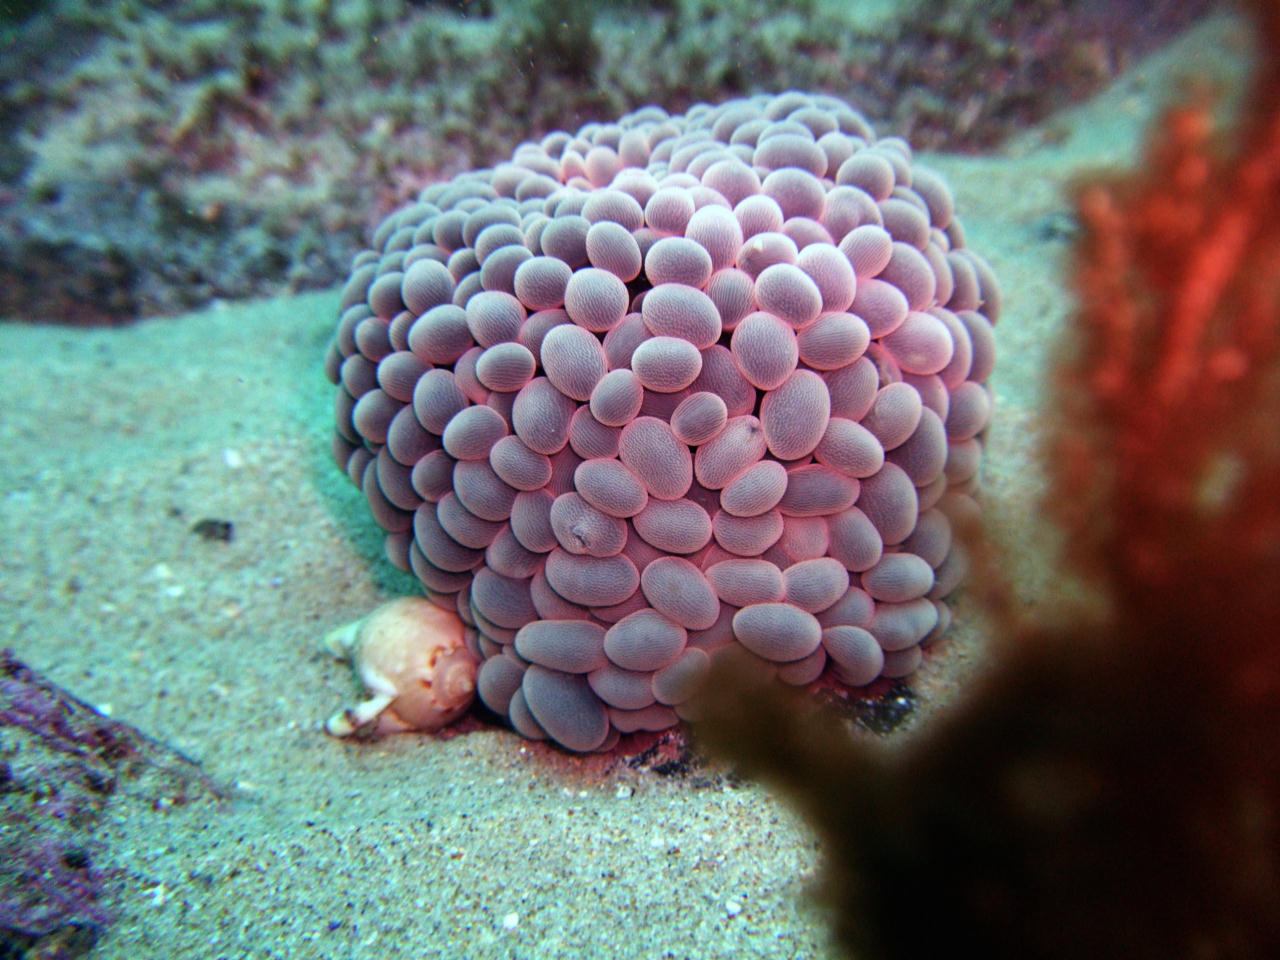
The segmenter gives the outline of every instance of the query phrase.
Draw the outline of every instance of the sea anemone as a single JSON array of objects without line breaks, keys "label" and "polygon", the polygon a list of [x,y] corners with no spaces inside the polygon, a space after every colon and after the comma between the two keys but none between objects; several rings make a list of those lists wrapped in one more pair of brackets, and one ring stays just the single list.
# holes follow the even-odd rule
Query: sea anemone
[{"label": "sea anemone", "polygon": [[878,138],[861,114],[832,97],[793,92],[695,107],[680,117],[654,107],[519,146],[509,162],[426,187],[415,203],[387,217],[352,266],[326,368],[337,389],[334,458],[366,496],[393,563],[420,578],[429,599],[465,620],[483,702],[522,734],[579,751],[607,750],[621,734],[676,725],[715,659],[730,654],[793,686],[825,682],[854,686],[910,674],[951,622],[944,600],[962,580],[966,561],[951,537],[951,515],[971,513],[987,420],[1000,292],[989,266],[969,248],[942,178],[916,164],[902,138]]}]

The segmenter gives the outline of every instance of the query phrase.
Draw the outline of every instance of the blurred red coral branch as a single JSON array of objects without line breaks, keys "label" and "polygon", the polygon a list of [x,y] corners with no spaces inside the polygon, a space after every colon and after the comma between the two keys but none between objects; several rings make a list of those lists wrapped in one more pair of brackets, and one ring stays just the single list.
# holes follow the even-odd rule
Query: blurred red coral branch
[{"label": "blurred red coral branch", "polygon": [[1280,544],[1280,490],[1276,490],[1277,431],[1248,411],[1274,410],[1277,350],[1280,345],[1280,4],[1267,0],[1253,4],[1259,36],[1255,82],[1234,150],[1225,152],[1215,140],[1207,98],[1169,111],[1139,174],[1090,181],[1079,190],[1078,207],[1085,233],[1078,253],[1076,284],[1080,307],[1075,323],[1075,353],[1059,372],[1062,421],[1052,450],[1057,488],[1051,502],[1071,537],[1075,561],[1106,571],[1116,591],[1169,591],[1185,566],[1175,562],[1190,550],[1230,561],[1229,566],[1184,577],[1188,604],[1197,604],[1225,578],[1260,562],[1274,563]]}]

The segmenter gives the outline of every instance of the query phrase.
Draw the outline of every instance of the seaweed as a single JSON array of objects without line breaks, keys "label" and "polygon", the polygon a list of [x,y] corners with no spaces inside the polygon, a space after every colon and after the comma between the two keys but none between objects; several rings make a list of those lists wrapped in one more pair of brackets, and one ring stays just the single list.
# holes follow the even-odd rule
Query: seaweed
[{"label": "seaweed", "polygon": [[1063,582],[1086,583],[1090,595],[1032,615],[1018,608],[1000,570],[998,547],[969,531],[975,565],[972,592],[980,595],[995,638],[990,669],[956,709],[904,742],[851,736],[836,718],[780,693],[745,705],[724,691],[701,735],[750,774],[781,783],[818,830],[826,859],[824,890],[841,944],[858,958],[915,957],[968,949],[989,957],[1248,957],[1280,954],[1280,421],[1280,3],[1257,0],[1246,7],[1256,26],[1258,49],[1251,94],[1228,140],[1215,131],[1209,97],[1198,95],[1170,111],[1154,133],[1141,169],[1089,178],[1077,186],[1076,311],[1056,374],[1055,422],[1048,427],[1049,512],[1064,532]]}]

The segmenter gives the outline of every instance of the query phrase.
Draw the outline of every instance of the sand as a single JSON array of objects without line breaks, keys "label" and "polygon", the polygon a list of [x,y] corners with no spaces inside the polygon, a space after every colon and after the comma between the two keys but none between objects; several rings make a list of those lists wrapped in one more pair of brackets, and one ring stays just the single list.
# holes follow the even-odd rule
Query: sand
[{"label": "sand", "polygon": [[[169,807],[125,790],[109,802],[96,829],[95,861],[108,872],[115,919],[93,955],[103,958],[373,957],[831,957],[824,917],[810,896],[822,861],[820,844],[777,794],[710,763],[673,775],[622,758],[582,760],[477,723],[454,737],[399,736],[368,745],[324,737],[318,723],[356,692],[349,671],[318,652],[319,636],[387,598],[414,592],[414,583],[388,566],[360,495],[333,466],[328,445],[332,390],[319,364],[336,316],[337,293],[224,305],[114,331],[7,323],[0,327],[2,545],[0,556],[0,643],[74,694],[194,758],[230,796]],[[1199,69],[1231,79],[1243,40],[1239,24],[1218,18],[1125,75],[1115,88],[986,157],[922,156],[949,180],[971,244],[994,264],[1006,290],[994,384],[998,411],[984,472],[992,529],[1005,544],[1019,598],[1038,605],[1052,584],[1052,537],[1038,517],[1043,485],[1036,458],[1049,357],[1071,304],[1062,279],[1072,221],[1063,190],[1079,171],[1131,162],[1146,124],[1180,72]],[[984,644],[961,602],[953,637],[932,651],[917,681],[920,706],[899,737],[909,738],[936,724],[984,661]],[[232,522],[231,542],[204,539],[191,530],[202,518]]]}]

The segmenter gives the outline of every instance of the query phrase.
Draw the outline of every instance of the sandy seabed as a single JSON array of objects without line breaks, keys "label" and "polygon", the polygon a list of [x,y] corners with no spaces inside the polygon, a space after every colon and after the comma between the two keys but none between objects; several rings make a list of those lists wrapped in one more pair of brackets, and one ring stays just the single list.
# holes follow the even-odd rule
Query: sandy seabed
[{"label": "sandy seabed", "polygon": [[[194,758],[231,796],[161,809],[124,789],[111,800],[97,824],[95,862],[110,873],[113,919],[94,957],[278,958],[833,957],[824,916],[811,897],[823,856],[817,840],[777,794],[708,763],[675,777],[616,758],[576,758],[475,722],[453,737],[400,736],[364,744],[329,740],[318,722],[355,694],[351,672],[318,651],[322,633],[415,586],[388,565],[361,496],[334,467],[329,454],[332,391],[320,363],[336,317],[336,291],[211,309],[123,329],[83,330],[12,323],[0,325],[0,446],[0,643],[75,695]],[[1144,130],[1181,75],[1198,71],[1238,81],[1244,34],[1238,22],[1220,17],[1126,74],[1114,88],[985,157],[921,156],[950,182],[971,245],[994,264],[1006,292],[994,386],[998,408],[984,467],[985,499],[1020,600],[1036,605],[1050,587],[1052,539],[1039,519],[1043,482],[1036,455],[1050,352],[1071,307],[1063,276],[1072,227],[1066,187],[1080,172],[1132,162]],[[901,739],[929,727],[983,665],[984,644],[961,599],[951,637],[931,651],[914,684],[921,700]],[[232,522],[231,542],[204,539],[191,530],[202,518]]]}]

